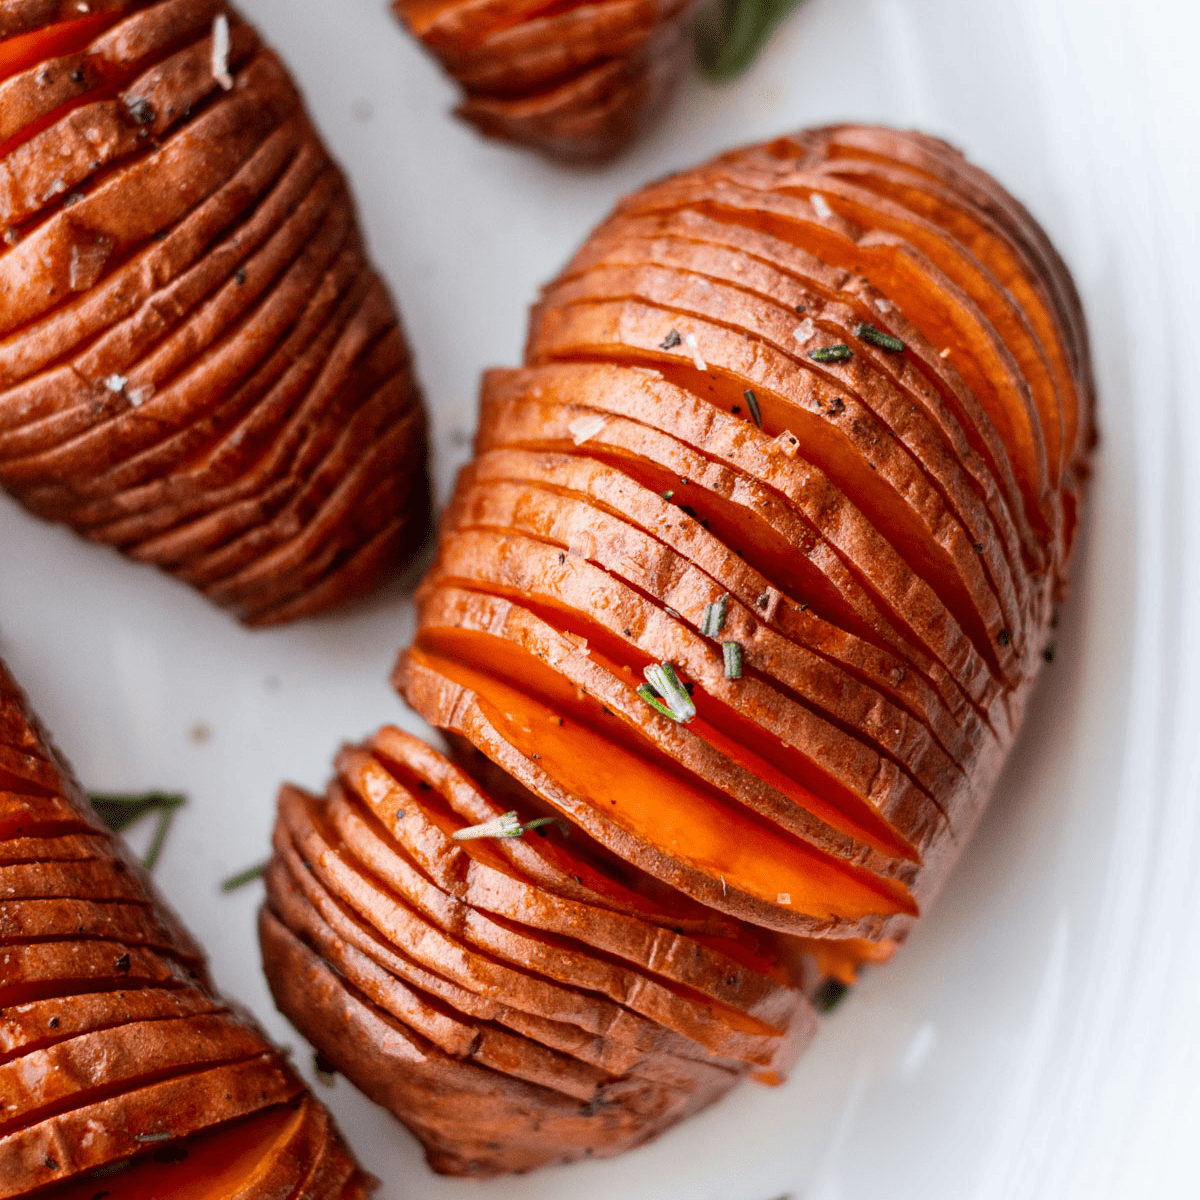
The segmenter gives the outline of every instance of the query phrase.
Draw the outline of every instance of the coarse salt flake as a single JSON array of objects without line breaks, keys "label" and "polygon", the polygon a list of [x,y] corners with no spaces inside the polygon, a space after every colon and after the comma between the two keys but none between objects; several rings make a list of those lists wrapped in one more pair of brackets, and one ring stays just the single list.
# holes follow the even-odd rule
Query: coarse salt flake
[{"label": "coarse salt flake", "polygon": [[943,359],[947,358],[950,355],[951,351],[949,347],[947,347],[940,351],[939,357]]},{"label": "coarse salt flake", "polygon": [[890,301],[885,298],[881,297],[876,302],[876,306],[882,313],[890,313],[894,307]]},{"label": "coarse salt flake", "polygon": [[128,381],[126,377],[114,373],[108,377],[103,381],[105,386],[110,392],[117,393],[123,392],[126,386]]},{"label": "coarse salt flake", "polygon": [[688,334],[686,338],[686,344],[693,352],[693,361],[697,370],[705,373],[708,369],[707,364],[698,351],[698,343],[695,334]]},{"label": "coarse salt flake", "polygon": [[782,892],[777,894],[777,904],[790,905],[791,903],[791,893]]},{"label": "coarse salt flake", "polygon": [[607,418],[596,415],[577,418],[568,425],[568,430],[571,434],[575,445],[581,445],[599,433],[607,423]]},{"label": "coarse salt flake", "polygon": [[232,90],[233,80],[229,72],[229,56],[231,45],[229,21],[225,13],[218,13],[213,19],[212,46],[212,76],[224,90]]},{"label": "coarse salt flake", "polygon": [[813,192],[809,197],[811,205],[819,218],[825,220],[833,216],[833,211],[825,198],[822,194]]},{"label": "coarse salt flake", "polygon": [[794,338],[798,343],[803,344],[809,341],[815,334],[815,324],[811,318],[806,318],[794,331]]}]

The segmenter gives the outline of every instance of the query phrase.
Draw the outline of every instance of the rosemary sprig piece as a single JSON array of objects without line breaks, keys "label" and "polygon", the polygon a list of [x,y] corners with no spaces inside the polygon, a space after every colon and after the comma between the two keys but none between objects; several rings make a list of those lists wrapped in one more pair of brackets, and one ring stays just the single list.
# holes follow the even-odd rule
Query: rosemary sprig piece
[{"label": "rosemary sprig piece", "polygon": [[519,838],[526,832],[551,824],[556,824],[562,827],[565,835],[569,835],[569,825],[560,817],[543,817],[522,824],[519,820],[516,811],[509,811],[487,822],[455,831],[452,836],[454,841],[464,841],[489,838]]},{"label": "rosemary sprig piece", "polygon": [[716,81],[728,81],[739,75],[750,66],[761,51],[771,34],[797,6],[800,0],[716,0],[700,10],[694,28],[696,53],[704,72]]},{"label": "rosemary sprig piece", "polygon": [[863,322],[858,325],[855,332],[857,337],[890,352],[897,353],[903,352],[906,344],[900,339],[879,329],[872,324]]},{"label": "rosemary sprig piece", "polygon": [[267,860],[247,868],[225,879],[220,886],[222,892],[228,894],[238,890],[263,876],[268,865]]},{"label": "rosemary sprig piece", "polygon": [[842,343],[812,350],[809,354],[809,358],[821,363],[845,361],[852,357],[852,352],[846,344]]},{"label": "rosemary sprig piece", "polygon": [[714,638],[719,636],[725,624],[729,596],[727,592],[717,601],[707,604],[704,613],[701,629],[702,636]]},{"label": "rosemary sprig piece", "polygon": [[680,680],[673,665],[669,661],[644,668],[643,673],[650,688],[639,687],[638,694],[654,708],[677,722],[685,723],[696,716],[696,709],[688,692]]},{"label": "rosemary sprig piece", "polygon": [[755,393],[749,389],[744,390],[744,397],[747,403],[751,417],[756,427],[761,430],[762,428],[762,417],[760,408]]},{"label": "rosemary sprig piece", "polygon": [[114,793],[91,793],[89,797],[94,808],[109,829],[120,834],[146,816],[157,812],[158,819],[155,831],[143,862],[146,869],[152,871],[160,858],[166,838],[177,811],[188,802],[184,794],[152,791],[138,794]]},{"label": "rosemary sprig piece", "polygon": [[733,680],[742,678],[743,670],[743,647],[741,643],[736,641],[727,641],[722,644],[724,663],[725,678]]}]

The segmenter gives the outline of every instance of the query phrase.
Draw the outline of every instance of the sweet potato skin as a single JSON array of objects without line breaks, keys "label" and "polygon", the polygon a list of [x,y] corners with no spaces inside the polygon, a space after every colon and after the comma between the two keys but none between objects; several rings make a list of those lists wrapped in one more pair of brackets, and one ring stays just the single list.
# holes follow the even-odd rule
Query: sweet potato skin
[{"label": "sweet potato skin", "polygon": [[[254,626],[289,621],[352,601],[411,559],[427,535],[429,510],[425,416],[401,326],[384,287],[366,259],[347,186],[310,125],[290,77],[252,28],[220,0],[125,0],[105,6],[88,26],[68,38],[54,9],[29,15],[0,78],[0,222],[8,232],[0,254],[0,484],[31,512],[167,570]],[[230,24],[229,89],[213,75],[211,38],[218,18]]]},{"label": "sweet potato skin", "polygon": [[545,14],[537,5],[496,5],[464,0],[433,6],[414,0],[393,0],[393,12],[462,87],[465,95],[456,113],[485,136],[520,145],[571,165],[598,165],[618,155],[662,107],[682,67],[691,0],[584,0]]},{"label": "sweet potato skin", "polygon": [[202,954],[120,840],[107,831],[0,661],[0,744],[10,763],[25,762],[25,776],[6,779],[0,851],[0,939],[5,943],[0,995],[0,1196],[13,1198],[52,1191],[66,1200],[95,1194],[93,1171],[115,1167],[107,1186],[132,1198],[171,1194],[243,1200],[331,1200],[342,1195],[365,1200],[370,1181],[355,1164],[330,1120],[248,1014],[221,998],[209,982]]}]

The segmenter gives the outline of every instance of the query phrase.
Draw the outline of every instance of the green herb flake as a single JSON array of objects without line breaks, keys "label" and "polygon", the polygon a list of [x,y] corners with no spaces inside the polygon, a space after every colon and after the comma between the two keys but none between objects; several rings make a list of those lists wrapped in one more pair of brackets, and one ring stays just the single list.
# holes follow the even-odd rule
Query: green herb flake
[{"label": "green herb flake", "polygon": [[808,356],[813,360],[820,363],[839,362],[846,361],[852,357],[852,352],[847,344],[842,343],[812,350]]},{"label": "green herb flake", "polygon": [[223,881],[220,886],[222,892],[228,894],[239,890],[263,876],[269,863],[265,861],[241,871]]},{"label": "green herb flake", "polygon": [[722,643],[725,679],[734,680],[742,678],[743,670],[743,645],[735,640]]},{"label": "green herb flake", "polygon": [[851,990],[848,985],[833,979],[827,979],[822,984],[814,996],[812,1003],[817,1012],[824,1014],[832,1013],[844,1000]]},{"label": "green herb flake", "polygon": [[[558,824],[563,829],[564,835],[569,835],[569,826],[562,818],[554,817],[539,818],[523,824],[519,820],[516,811],[510,811],[496,817],[489,821],[455,831],[452,837],[454,841],[466,841],[493,838],[519,838],[526,832],[551,824]],[[541,757],[535,754],[534,759]]]},{"label": "green herb flake", "polygon": [[879,329],[871,323],[859,323],[855,335],[863,340],[890,352],[896,353],[903,352],[906,347],[902,340]]},{"label": "green herb flake", "polygon": [[644,668],[643,673],[649,686],[638,687],[638,695],[657,711],[680,723],[685,723],[695,717],[696,709],[688,690],[680,680],[674,666],[669,661]]},{"label": "green herb flake", "polygon": [[718,600],[706,606],[700,632],[706,637],[715,638],[719,636],[724,626],[729,598],[729,594],[727,593]]},{"label": "green herb flake", "polygon": [[761,412],[755,393],[748,389],[744,391],[744,396],[748,405],[751,417],[756,427],[761,430],[763,426]]},{"label": "green herb flake", "polygon": [[177,811],[188,802],[183,794],[153,791],[139,794],[107,793],[91,793],[90,798],[93,807],[109,829],[120,834],[144,817],[154,813],[159,815],[152,841],[142,862],[149,872],[155,868],[163,850],[166,838]]}]

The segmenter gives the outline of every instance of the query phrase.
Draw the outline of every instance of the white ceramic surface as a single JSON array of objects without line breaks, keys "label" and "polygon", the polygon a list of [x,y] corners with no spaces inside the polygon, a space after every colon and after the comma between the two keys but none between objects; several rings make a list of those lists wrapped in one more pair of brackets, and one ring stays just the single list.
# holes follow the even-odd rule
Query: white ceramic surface
[{"label": "white ceramic surface", "polygon": [[[400,302],[433,412],[440,496],[466,453],[480,368],[519,359],[527,303],[593,223],[630,187],[728,146],[807,124],[849,117],[917,125],[951,138],[1028,202],[1072,263],[1091,318],[1104,431],[1086,543],[1051,665],[993,807],[943,899],[892,966],[871,976],[833,1018],[786,1088],[746,1088],[657,1144],[619,1160],[485,1184],[443,1180],[427,1172],[415,1141],[344,1082],[323,1091],[364,1162],[385,1181],[380,1200],[548,1200],[568,1192],[576,1200],[857,1200],[1199,1197],[1200,1018],[1200,632],[1200,387],[1195,350],[1198,167],[1200,6],[1191,0],[1142,5],[1106,0],[808,0],[745,79],[720,89],[689,77],[654,134],[612,169],[575,175],[482,142],[447,116],[454,91],[374,0],[243,0],[295,69],[317,119],[354,182],[374,254]],[[418,729],[385,682],[395,652],[412,630],[411,605],[399,585],[360,611],[269,633],[247,634],[183,588],[0,504],[0,648],[92,788],[173,787],[191,793],[157,872],[162,886],[210,951],[220,984],[250,1004],[308,1068],[309,1054],[268,1001],[252,930],[259,885],[222,897],[218,880],[263,857],[278,780],[320,786],[334,745],[390,719]]]}]

